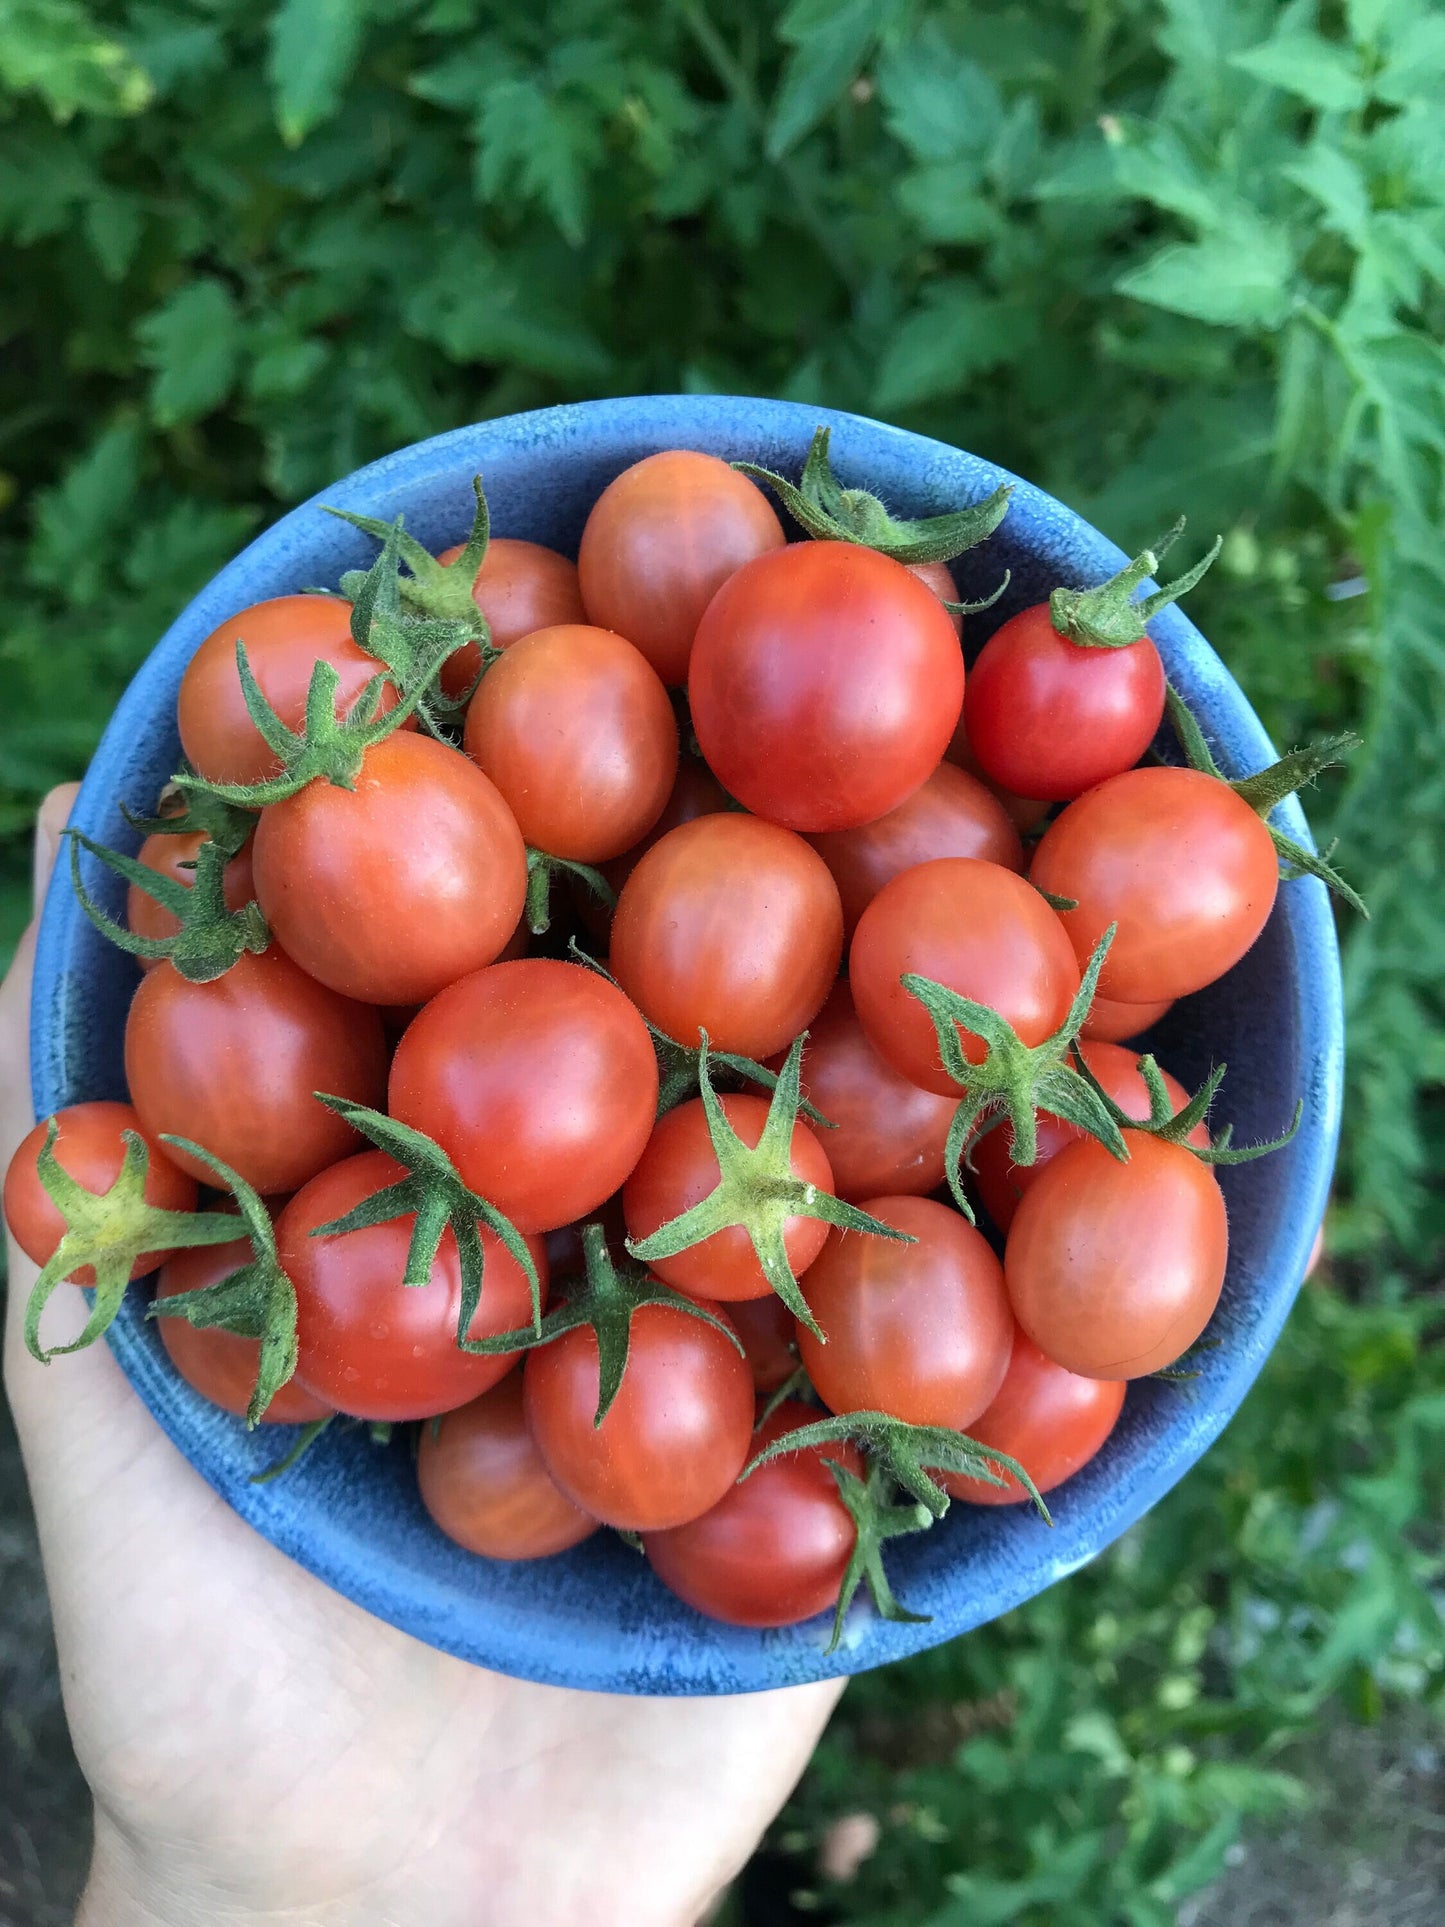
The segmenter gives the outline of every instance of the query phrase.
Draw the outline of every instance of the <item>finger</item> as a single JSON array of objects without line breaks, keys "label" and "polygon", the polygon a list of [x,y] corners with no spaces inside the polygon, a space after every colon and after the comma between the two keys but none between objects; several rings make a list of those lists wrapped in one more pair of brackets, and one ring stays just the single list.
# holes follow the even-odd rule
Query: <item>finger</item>
[{"label": "finger", "polygon": [[79,783],[67,783],[52,789],[43,799],[37,817],[33,849],[33,902],[38,913],[58,856],[61,833],[68,821],[80,789]]}]

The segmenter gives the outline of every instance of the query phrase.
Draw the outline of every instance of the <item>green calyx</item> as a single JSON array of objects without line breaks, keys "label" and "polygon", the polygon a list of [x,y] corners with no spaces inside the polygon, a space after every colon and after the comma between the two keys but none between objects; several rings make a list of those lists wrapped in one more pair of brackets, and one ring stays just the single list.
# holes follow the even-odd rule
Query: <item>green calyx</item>
[{"label": "green calyx", "polygon": [[494,1354],[541,1347],[584,1325],[593,1328],[598,1350],[599,1390],[594,1426],[601,1427],[620,1389],[627,1364],[632,1318],[645,1305],[664,1305],[713,1327],[726,1336],[742,1356],[744,1347],[731,1327],[697,1302],[672,1289],[638,1267],[614,1265],[602,1224],[594,1222],[583,1227],[585,1278],[564,1301],[549,1311],[537,1329],[522,1328],[489,1338],[469,1349]]},{"label": "green calyx", "polygon": [[[488,622],[473,598],[473,584],[484,561],[490,541],[490,519],[480,474],[471,481],[476,503],[473,522],[467,541],[452,563],[444,565],[413,537],[400,531],[397,536],[398,554],[410,573],[400,581],[400,594],[409,608],[421,616],[465,625],[469,632],[467,639],[480,643],[484,657],[492,647]],[[384,543],[396,526],[380,519],[329,507],[324,511]],[[365,576],[358,570],[343,575],[340,586],[343,595],[353,595]]]},{"label": "green calyx", "polygon": [[616,892],[598,869],[583,863],[555,856],[529,846],[526,853],[527,881],[524,915],[529,929],[535,935],[543,935],[550,929],[552,889],[560,873],[576,877],[611,911],[616,907]]},{"label": "green calyx", "polygon": [[261,1471],[251,1475],[247,1483],[253,1485],[265,1485],[273,1482],[291,1470],[307,1453],[320,1436],[335,1424],[344,1423],[338,1413],[330,1413],[301,1425],[295,1440],[282,1456]]},{"label": "green calyx", "polygon": [[1127,1130],[1181,1146],[1200,1161],[1212,1165],[1234,1165],[1253,1161],[1285,1146],[1294,1138],[1302,1119],[1303,1101],[1297,1101],[1290,1126],[1275,1139],[1252,1146],[1235,1147],[1232,1143],[1233,1126],[1224,1126],[1207,1147],[1188,1143],[1189,1134],[1205,1119],[1226,1072],[1226,1065],[1217,1066],[1197,1092],[1176,1112],[1158,1066],[1152,1055],[1141,1056],[1136,1063],[1149,1095],[1150,1115],[1143,1121],[1124,1111],[1098,1083],[1076,1043],[1072,1052],[1078,1072],[1090,1085],[1121,1130]]},{"label": "green calyx", "polygon": [[1160,559],[1183,531],[1186,519],[1182,517],[1151,549],[1147,549],[1106,582],[1086,591],[1056,587],[1049,599],[1050,620],[1057,633],[1079,646],[1094,648],[1123,648],[1147,639],[1147,623],[1164,608],[1181,598],[1198,584],[1221,550],[1222,538],[1218,538],[1202,560],[1173,583],[1136,602],[1131,598],[1140,584],[1157,571]]},{"label": "green calyx", "polygon": [[[1026,1046],[1001,1014],[930,979],[908,972],[900,980],[905,990],[922,1004],[934,1022],[942,1065],[963,1091],[948,1132],[945,1155],[948,1184],[957,1206],[971,1224],[975,1216],[962,1186],[962,1165],[969,1142],[980,1128],[1006,1116],[1013,1134],[1012,1162],[1017,1166],[1031,1165],[1037,1157],[1036,1112],[1044,1109],[1074,1124],[1124,1162],[1128,1156],[1119,1127],[1096,1085],[1073,1067],[1068,1057],[1093,1001],[1097,980],[1116,931],[1112,923],[1096,945],[1072,1004],[1058,1030],[1037,1046]],[[983,1061],[975,1065],[965,1056],[959,1034],[960,1025],[981,1039],[987,1048]]]},{"label": "green calyx", "polygon": [[[120,1170],[108,1191],[93,1193],[65,1171],[54,1152],[59,1123],[52,1117],[35,1164],[43,1188],[63,1219],[65,1229],[53,1255],[37,1276],[24,1312],[24,1337],[29,1352],[42,1364],[54,1356],[82,1350],[103,1335],[118,1313],[136,1261],[143,1255],[228,1242],[237,1237],[237,1223],[212,1212],[182,1212],[151,1205],[143,1194],[151,1156],[145,1140],[133,1130],[123,1132],[125,1150]],[[40,1345],[39,1328],[44,1309],[57,1286],[86,1266],[94,1272],[94,1296],[89,1317],[81,1335],[69,1344],[46,1349]]]},{"label": "green calyx", "polygon": [[[904,564],[949,561],[981,542],[998,527],[1007,510],[1013,484],[1002,484],[980,503],[949,514],[915,520],[892,517],[877,496],[863,489],[843,489],[833,472],[829,449],[831,429],[821,425],[816,431],[798,485],[767,469],[745,462],[733,462],[732,467],[773,488],[793,518],[815,539],[848,541],[875,549]],[[970,605],[956,605],[966,612]]]},{"label": "green calyx", "polygon": [[[253,900],[233,912],[224,901],[224,870],[229,859],[219,845],[207,841],[199,846],[194,864],[195,880],[191,887],[93,841],[75,829],[62,832],[70,839],[71,883],[80,906],[96,931],[130,955],[169,962],[188,982],[211,983],[232,967],[242,954],[263,952],[271,937],[259,905]],[[130,883],[139,888],[176,918],[180,927],[170,935],[154,939],[140,936],[113,920],[87,893],[81,874],[79,853],[82,848]]]},{"label": "green calyx", "polygon": [[1333,846],[1321,858],[1271,824],[1268,819],[1276,806],[1327,769],[1340,766],[1345,757],[1360,746],[1362,739],[1351,731],[1330,737],[1313,746],[1293,751],[1255,775],[1232,782],[1222,775],[1197,721],[1174,685],[1166,684],[1167,709],[1190,768],[1228,784],[1264,821],[1281,862],[1283,881],[1307,874],[1316,877],[1366,919],[1370,913],[1360,896],[1328,862]]},{"label": "green calyx", "polygon": [[719,1184],[707,1197],[642,1240],[626,1245],[632,1256],[647,1264],[671,1257],[732,1226],[745,1229],[768,1283],[792,1314],[822,1342],[827,1342],[804,1299],[788,1258],[784,1233],[788,1220],[801,1217],[910,1244],[915,1239],[793,1175],[790,1148],[801,1105],[799,1083],[805,1032],[795,1040],[773,1090],[764,1127],[756,1148],[747,1146],[730,1125],[711,1079],[707,1038],[703,1031],[699,1059],[699,1091],[720,1173]]},{"label": "green calyx", "polygon": [[[121,804],[121,813],[130,828],[141,836],[199,834],[217,846],[228,860],[239,853],[256,827],[256,814],[201,790],[186,792],[169,784],[160,799],[160,814],[139,818]],[[186,768],[182,775],[189,777],[195,773]]]},{"label": "green calyx", "polygon": [[147,1312],[149,1317],[181,1316],[197,1328],[219,1328],[259,1342],[258,1373],[246,1413],[248,1427],[257,1426],[276,1394],[293,1377],[297,1359],[297,1300],[293,1283],[279,1263],[271,1219],[259,1195],[236,1171],[204,1148],[184,1138],[169,1136],[162,1139],[206,1164],[236,1199],[241,1221],[227,1215],[220,1217],[230,1239],[240,1231],[251,1241],[252,1259],[215,1284],[154,1301]]},{"label": "green calyx", "polygon": [[461,1273],[461,1289],[456,1344],[464,1352],[487,1356],[500,1348],[491,1340],[473,1340],[468,1333],[480,1301],[484,1275],[484,1250],[479,1225],[490,1228],[527,1277],[532,1303],[534,1335],[542,1330],[540,1283],[533,1257],[521,1233],[503,1213],[465,1185],[450,1158],[431,1138],[395,1119],[343,1098],[316,1092],[317,1099],[408,1170],[406,1177],[370,1196],[341,1217],[313,1229],[311,1236],[339,1235],[415,1215],[402,1283],[411,1288],[428,1284],[443,1234],[449,1226],[456,1239]]}]

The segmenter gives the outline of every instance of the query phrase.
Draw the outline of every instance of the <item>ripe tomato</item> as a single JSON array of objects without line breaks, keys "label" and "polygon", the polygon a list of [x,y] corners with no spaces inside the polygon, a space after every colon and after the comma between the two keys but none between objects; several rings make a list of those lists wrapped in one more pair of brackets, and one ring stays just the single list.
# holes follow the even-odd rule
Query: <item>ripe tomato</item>
[{"label": "ripe tomato", "polygon": [[[143,1194],[147,1203],[167,1210],[194,1211],[198,1193],[195,1179],[181,1169],[128,1103],[87,1100],[56,1112],[57,1133],[53,1152],[64,1171],[93,1193],[102,1194],[109,1190],[121,1170],[126,1148],[121,1134],[129,1128],[146,1141],[149,1159]],[[65,1229],[64,1220],[41,1183],[36,1161],[47,1134],[48,1119],[37,1123],[20,1142],[5,1173],[3,1197],[4,1217],[16,1242],[34,1264],[43,1267],[55,1253]],[[136,1279],[154,1269],[163,1254],[150,1252],[137,1258],[130,1275]],[[94,1284],[93,1267],[85,1266],[72,1275],[80,1285]]]},{"label": "ripe tomato", "polygon": [[[464,1352],[455,1344],[461,1303],[461,1269],[452,1229],[444,1232],[427,1284],[407,1287],[402,1281],[414,1215],[340,1234],[314,1235],[318,1227],[340,1217],[406,1175],[404,1167],[379,1151],[365,1151],[328,1168],[305,1185],[282,1211],[276,1226],[278,1258],[297,1289],[297,1381],[338,1410],[366,1420],[401,1421],[425,1417],[460,1406],[498,1382],[515,1362],[516,1354],[480,1356]],[[518,1328],[532,1320],[530,1292],[525,1273],[490,1229],[480,1226],[485,1262],[481,1297],[467,1334],[475,1340]],[[545,1251],[536,1239],[530,1241],[545,1304],[547,1277]]]},{"label": "ripe tomato", "polygon": [[[598,867],[615,894],[620,895],[623,886],[642,857],[671,830],[704,815],[727,813],[730,799],[705,764],[691,755],[682,755],[668,801],[651,829],[630,850]],[[573,879],[575,907],[588,930],[601,941],[608,937],[612,913],[580,879]]]},{"label": "ripe tomato", "polygon": [[[260,1342],[217,1327],[197,1328],[180,1316],[159,1318],[153,1321],[166,1351],[181,1377],[211,1403],[236,1416],[244,1418],[257,1379]],[[156,1289],[157,1300],[218,1284],[252,1259],[251,1243],[243,1238],[224,1245],[186,1249],[173,1254],[161,1270]],[[304,1424],[326,1417],[333,1408],[292,1379],[277,1391],[263,1415],[265,1422]]]},{"label": "ripe tomato", "polygon": [[395,734],[367,751],[355,790],[318,781],[262,811],[253,843],[257,899],[279,944],[317,981],[357,1001],[394,1005],[421,1002],[459,977],[492,961],[509,940],[521,916],[527,883],[525,847],[511,812],[490,780],[453,749],[427,736]]},{"label": "ripe tomato", "polygon": [[[178,720],[182,747],[193,769],[212,782],[250,784],[277,776],[281,765],[254,726],[245,705],[236,664],[236,643],[243,642],[254,679],[284,725],[299,732],[304,727],[306,696],[315,662],[327,661],[339,674],[335,711],[342,716],[383,664],[356,646],[350,634],[351,605],[339,599],[320,595],[291,595],[260,602],[222,623],[204,640],[184,672],[178,695]],[[390,683],[382,690],[381,710],[393,709],[398,698]],[[415,729],[414,719],[408,718],[403,728]]]},{"label": "ripe tomato", "polygon": [[783,548],[746,565],[719,590],[698,628],[688,682],[692,717],[701,752],[727,790],[755,814],[789,828],[809,832],[836,831],[867,823],[895,808],[937,768],[957,722],[964,689],[964,661],[949,618],[937,598],[901,565],[870,549],[846,542],[810,541]]},{"label": "ripe tomato", "polygon": [[[1125,1382],[1083,1378],[1048,1359],[1020,1329],[1016,1331],[1006,1378],[989,1407],[969,1428],[972,1438],[1019,1461],[1041,1493],[1049,1492],[1073,1475],[1098,1452],[1112,1432],[1124,1403]],[[950,1495],[976,1504],[999,1505],[1028,1501],[1030,1495],[1013,1475],[1005,1472],[1003,1486],[948,1473],[938,1475]]]},{"label": "ripe tomato", "polygon": [[577,571],[589,621],[625,636],[644,654],[666,684],[679,687],[686,682],[695,631],[716,590],[742,565],[785,544],[785,535],[775,512],[758,486],[718,457],[685,449],[652,454],[623,472],[604,491],[591,510],[581,538]]},{"label": "ripe tomato", "polygon": [[[941,1064],[936,1031],[927,1010],[900,985],[904,973],[916,973],[1000,1012],[1028,1047],[1039,1044],[1062,1024],[1081,977],[1060,918],[1028,882],[998,865],[974,859],[942,859],[903,872],[886,885],[863,912],[850,950],[850,980],[857,1014],[871,1042],[903,1076],[928,1091],[957,1096],[957,1087]],[[975,1034],[959,1025],[964,1054],[970,1062],[982,1062],[986,1048]]]},{"label": "ripe tomato", "polygon": [[[623,1206],[629,1236],[636,1244],[710,1195],[720,1182],[721,1170],[710,1139],[703,1103],[699,1097],[670,1110],[657,1123],[646,1148],[623,1188]],[[772,1291],[744,1227],[735,1225],[716,1232],[693,1247],[650,1263],[653,1273],[675,1289],[700,1298],[726,1302],[762,1298]],[[790,1174],[821,1191],[833,1191],[829,1159],[809,1126],[801,1120],[794,1125],[789,1160]],[[827,1223],[807,1217],[789,1217],[784,1224],[784,1244],[795,1276],[814,1262],[830,1231]],[[743,1143],[754,1149],[761,1138],[769,1107],[766,1099],[749,1095],[724,1095],[719,1099],[725,1116]]]},{"label": "ripe tomato", "polygon": [[612,925],[610,967],[621,986],[654,1024],[675,1040],[694,1045],[702,1027],[715,1048],[760,1059],[786,1046],[820,1008],[837,973],[842,951],[842,913],[836,888],[824,862],[799,836],[753,817],[732,813],[699,817],[664,836],[638,863],[620,894]]},{"label": "ripe tomato", "polygon": [[947,761],[983,782],[998,799],[1021,835],[1033,830],[1047,815],[1051,806],[1047,801],[1020,796],[992,783],[986,776],[968,740],[965,715],[961,716],[945,754]]},{"label": "ripe tomato", "polygon": [[431,1518],[448,1537],[468,1551],[491,1559],[518,1560],[546,1557],[580,1543],[597,1529],[597,1522],[564,1495],[549,1475],[525,1423],[521,1372],[512,1371],[483,1396],[421,1427],[416,1469],[421,1497]]},{"label": "ripe tomato", "polygon": [[[907,570],[932,591],[941,601],[955,602],[959,600],[957,585],[951,570],[945,561],[906,564]],[[963,626],[962,614],[947,612],[957,638],[962,638]]]},{"label": "ripe tomato", "polygon": [[645,1024],[620,990],[584,966],[530,957],[489,967],[451,985],[424,1007],[401,1038],[391,1067],[390,1114],[435,1139],[454,1161],[464,1181],[525,1231],[541,1232],[589,1215],[623,1185],[652,1133],[658,1092],[656,1060]]},{"label": "ripe tomato", "polygon": [[911,1423],[966,1429],[994,1399],[1006,1371],[1014,1331],[1001,1266],[985,1239],[952,1208],[923,1197],[884,1197],[866,1202],[868,1212],[918,1240],[910,1245],[833,1230],[824,1251],[801,1281],[804,1295],[828,1342],[822,1344],[801,1324],[796,1337],[802,1361],[819,1396],[831,1411],[882,1410]]},{"label": "ripe tomato", "polygon": [[[824,1460],[830,1457],[861,1478],[864,1462],[854,1446],[844,1443],[810,1448],[767,1464],[730,1490],[708,1511],[685,1525],[645,1535],[644,1549],[650,1565],[668,1588],[699,1612],[729,1624],[761,1628],[788,1625],[810,1618],[834,1605],[856,1540],[856,1528]],[[817,1419],[816,1410],[788,1400],[762,1425],[753,1443],[759,1449]]]},{"label": "ripe tomato", "polygon": [[1095,995],[1080,1035],[1087,1039],[1108,1042],[1127,1042],[1138,1037],[1162,1019],[1172,1006],[1173,1000],[1138,1005],[1122,1003]]},{"label": "ripe tomato", "polygon": [[1174,1361],[1202,1333],[1218,1301],[1225,1273],[1228,1234],[1224,1199],[1211,1169],[1183,1147],[1125,1130],[1129,1161],[1121,1164],[1092,1138],[1070,1145],[1053,1158],[1019,1203],[1008,1237],[1004,1273],[1017,1322],[1047,1356],[1067,1369],[1091,1378],[1129,1379],[1150,1373]]},{"label": "ripe tomato", "polygon": [[[202,832],[188,833],[158,833],[145,837],[137,854],[137,860],[153,871],[188,888],[194,886],[196,853],[207,838]],[[135,935],[156,941],[174,935],[180,926],[177,918],[134,883],[128,886],[125,925]],[[222,886],[226,908],[237,911],[254,898],[255,892],[252,865],[252,845],[249,840],[224,868]],[[136,959],[143,972],[152,969],[158,960],[140,956]]]},{"label": "ripe tomato", "polygon": [[750,1451],[754,1404],[750,1370],[727,1337],[712,1326],[669,1305],[645,1304],[632,1317],[628,1358],[619,1391],[601,1427],[594,1426],[599,1384],[597,1342],[592,1328],[582,1325],[528,1354],[523,1375],[525,1412],[530,1431],[551,1476],[574,1503],[603,1522],[623,1530],[653,1531],[686,1523],[714,1506],[733,1485]]},{"label": "ripe tomato", "polygon": [[[1020,1199],[1052,1157],[1084,1135],[1080,1128],[1044,1110],[1037,1113],[1037,1158],[1032,1165],[1017,1168],[1012,1162],[1013,1131],[1010,1123],[1002,1123],[974,1142],[970,1155],[980,1196],[998,1230],[1008,1231]],[[1142,1121],[1148,1119],[1150,1108],[1148,1089],[1137,1067],[1137,1054],[1115,1044],[1093,1041],[1081,1044],[1081,1055],[1094,1077],[1119,1107]],[[1160,1071],[1175,1112],[1188,1103],[1189,1093],[1169,1072]],[[1189,1142],[1207,1149],[1211,1139],[1203,1122],[1189,1134]]]},{"label": "ripe tomato", "polygon": [[1146,751],[1161,724],[1165,700],[1165,674],[1156,648],[1148,638],[1119,648],[1078,646],[1054,629],[1047,602],[1025,609],[1003,624],[986,643],[969,673],[965,710],[968,738],[987,777],[1014,793],[1052,800],[1067,800],[1132,767]]},{"label": "ripe tomato", "polygon": [[[493,537],[473,584],[473,599],[487,620],[493,646],[502,650],[536,630],[564,623],[586,622],[575,566],[568,558],[543,545],[519,539]],[[482,661],[477,643],[468,643],[447,659],[440,674],[444,692],[455,699],[465,695],[474,683]],[[438,562],[448,566],[460,556],[463,545],[456,545],[438,554]]]},{"label": "ripe tomato", "polygon": [[653,826],[667,802],[679,767],[677,726],[667,692],[646,659],[620,635],[579,623],[543,629],[516,642],[491,669],[467,710],[464,743],[467,756],[492,779],[515,815],[526,843],[552,855],[591,864],[622,855]]},{"label": "ripe tomato", "polygon": [[[172,1133],[191,1139],[228,1163],[261,1193],[293,1190],[356,1145],[356,1133],[314,1097],[317,1090],[375,1107],[385,1092],[386,1060],[383,1033],[377,1011],[339,996],[310,978],[275,945],[260,955],[245,953],[223,976],[209,983],[189,983],[166,961],[142,978],[131,1005],[125,1032],[125,1069],[132,1100],[150,1136]],[[215,1180],[209,1168],[172,1149],[173,1160],[207,1184]]]},{"label": "ripe tomato", "polygon": [[[944,1182],[946,1137],[957,1106],[957,1092],[946,1098],[907,1082],[873,1047],[856,1015],[848,981],[840,980],[810,1027],[801,1067],[802,1093],[835,1128],[818,1132],[832,1169],[835,1194],[853,1202],[876,1195],[926,1195]],[[770,1068],[781,1069],[781,1057],[775,1057]]]},{"label": "ripe tomato", "polygon": [[799,1362],[794,1347],[795,1321],[782,1300],[770,1293],[767,1297],[730,1303],[727,1315],[742,1341],[756,1392],[764,1397],[776,1390],[791,1376]]},{"label": "ripe tomato", "polygon": [[922,863],[949,857],[981,859],[1019,873],[1025,868],[1021,839],[1002,804],[981,782],[945,761],[900,805],[875,821],[847,830],[815,835],[807,838],[826,863],[838,887],[844,915],[846,937],[850,938],[865,907],[893,877]]},{"label": "ripe tomato", "polygon": [[1088,792],[1065,810],[1049,828],[1034,855],[1030,875],[1039,888],[1077,900],[1079,909],[1061,914],[1078,957],[1083,961],[1111,921],[1119,926],[1098,985],[1107,998],[1143,1004],[1185,996],[1224,975],[1254,943],[1268,918],[1278,888],[1278,859],[1265,822],[1225,782],[1191,769],[1157,767],[1128,771]]}]

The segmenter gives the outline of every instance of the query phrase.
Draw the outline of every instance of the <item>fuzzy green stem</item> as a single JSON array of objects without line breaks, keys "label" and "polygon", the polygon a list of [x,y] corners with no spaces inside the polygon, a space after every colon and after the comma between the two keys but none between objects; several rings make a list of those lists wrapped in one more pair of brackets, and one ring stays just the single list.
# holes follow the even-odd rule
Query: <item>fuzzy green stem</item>
[{"label": "fuzzy green stem", "polygon": [[1174,582],[1135,603],[1133,592],[1158,569],[1160,559],[1183,531],[1186,522],[1182,515],[1170,531],[1106,582],[1086,591],[1057,587],[1049,598],[1050,619],[1057,633],[1080,647],[1119,649],[1147,639],[1147,623],[1164,608],[1195,588],[1214,561],[1223,545],[1220,537],[1201,561]]}]

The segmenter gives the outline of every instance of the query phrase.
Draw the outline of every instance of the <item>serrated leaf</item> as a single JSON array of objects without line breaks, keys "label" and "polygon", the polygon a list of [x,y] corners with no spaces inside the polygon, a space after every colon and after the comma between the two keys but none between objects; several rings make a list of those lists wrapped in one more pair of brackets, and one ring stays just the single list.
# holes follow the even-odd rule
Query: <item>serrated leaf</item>
[{"label": "serrated leaf", "polygon": [[1371,213],[1369,190],[1362,171],[1336,144],[1317,140],[1300,160],[1284,169],[1285,175],[1317,202],[1325,212],[1331,225],[1357,248],[1365,246]]},{"label": "serrated leaf", "polygon": [[504,201],[514,190],[543,203],[569,244],[579,246],[586,232],[588,171],[598,152],[597,130],[580,102],[545,90],[534,79],[521,77],[499,81],[487,88],[476,123],[477,147],[476,179],[479,196],[489,202]]},{"label": "serrated leaf", "polygon": [[57,121],[67,122],[78,112],[106,116],[136,115],[146,107],[154,91],[148,75],[118,38],[108,33],[87,8],[71,0],[9,0],[0,11],[0,86],[16,94],[37,93]]},{"label": "serrated leaf", "polygon": [[1216,325],[1246,329],[1278,327],[1289,311],[1293,256],[1288,237],[1282,229],[1260,221],[1237,221],[1228,228],[1193,243],[1174,243],[1163,248],[1147,261],[1121,275],[1114,284],[1119,293]]},{"label": "serrated leaf", "polygon": [[977,374],[1005,362],[1017,353],[1022,343],[1018,317],[1003,304],[978,293],[963,280],[949,280],[930,287],[919,307],[896,329],[882,358],[872,404],[884,413],[961,392]]},{"label": "serrated leaf", "polygon": [[794,0],[777,23],[777,33],[792,49],[785,63],[771,107],[765,145],[769,157],[776,160],[788,153],[817,123],[861,71],[892,8],[875,0]]},{"label": "serrated leaf", "polygon": [[311,129],[335,113],[359,52],[367,0],[283,0],[270,22],[268,75],[274,95],[276,119],[284,141],[296,146]]},{"label": "serrated leaf", "polygon": [[1231,64],[1255,78],[1302,99],[1323,111],[1348,112],[1362,105],[1368,92],[1352,51],[1309,31],[1287,31],[1256,47],[1231,56]]},{"label": "serrated leaf", "polygon": [[100,595],[109,578],[120,536],[115,520],[115,505],[133,498],[139,476],[140,434],[135,422],[122,421],[104,430],[85,455],[70,465],[56,485],[42,493],[36,501],[26,571],[30,581],[53,590],[64,590],[76,605],[84,607]]},{"label": "serrated leaf", "polygon": [[1004,124],[1004,110],[997,88],[985,70],[953,47],[937,22],[929,20],[913,39],[887,50],[877,63],[876,80],[889,132],[920,161],[945,161],[967,153],[982,154],[990,148]]},{"label": "serrated leaf", "polygon": [[240,317],[230,289],[215,277],[205,276],[185,283],[169,300],[136,323],[136,335],[142,359],[153,371],[149,405],[153,419],[164,428],[199,419],[225,401],[234,382],[240,346]]}]

